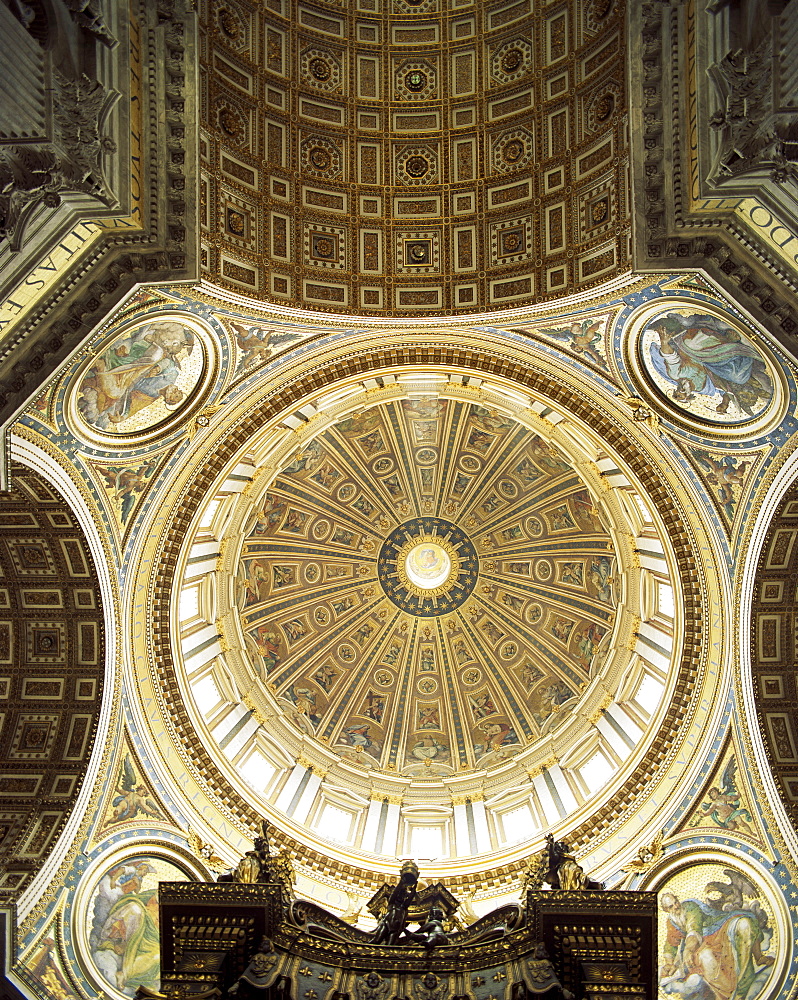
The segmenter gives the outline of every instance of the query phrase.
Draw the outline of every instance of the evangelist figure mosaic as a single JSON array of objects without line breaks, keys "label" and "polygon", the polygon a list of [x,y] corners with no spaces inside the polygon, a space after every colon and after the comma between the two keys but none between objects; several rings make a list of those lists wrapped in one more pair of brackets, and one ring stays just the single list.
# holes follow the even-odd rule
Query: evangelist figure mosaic
[{"label": "evangelist figure mosaic", "polygon": [[160,984],[160,939],[159,934],[158,885],[159,881],[186,881],[187,875],[174,865],[161,858],[143,855],[128,858],[113,865],[99,878],[89,903],[89,946],[91,960],[100,977],[115,993],[132,998],[140,985],[157,991]]},{"label": "evangelist figure mosaic", "polygon": [[762,887],[739,870],[719,864],[700,864],[688,868],[671,877],[660,894],[660,946],[659,987],[661,996],[679,996],[695,1000],[731,1000],[735,998],[754,1000],[763,995],[776,961],[777,941],[773,916]]},{"label": "evangelist figure mosaic", "polygon": [[640,348],[642,364],[651,381],[673,406],[696,418],[716,423],[733,425],[750,421],[765,412],[774,397],[774,373],[761,350],[750,341],[732,321],[710,313],[700,313],[686,307],[653,314],[644,324]]},{"label": "evangelist figure mosaic", "polygon": [[201,380],[206,359],[202,344],[194,331],[179,321],[165,319],[134,328],[117,337],[92,363],[83,375],[78,388],[77,407],[79,414],[88,427],[106,434],[129,434],[155,427],[168,419],[186,403]]}]

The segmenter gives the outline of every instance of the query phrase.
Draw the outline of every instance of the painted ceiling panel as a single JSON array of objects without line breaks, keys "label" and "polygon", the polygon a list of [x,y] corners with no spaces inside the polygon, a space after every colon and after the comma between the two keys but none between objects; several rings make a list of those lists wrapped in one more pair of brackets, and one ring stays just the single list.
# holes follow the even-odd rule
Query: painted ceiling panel
[{"label": "painted ceiling panel", "polygon": [[579,696],[612,630],[620,582],[613,544],[592,495],[555,447],[496,410],[464,401],[417,398],[375,406],[348,417],[311,441],[271,484],[244,535],[237,580],[240,621],[255,676],[274,689],[277,700],[297,727],[331,745],[338,754],[405,774],[450,774],[503,760],[540,736],[550,718]]}]

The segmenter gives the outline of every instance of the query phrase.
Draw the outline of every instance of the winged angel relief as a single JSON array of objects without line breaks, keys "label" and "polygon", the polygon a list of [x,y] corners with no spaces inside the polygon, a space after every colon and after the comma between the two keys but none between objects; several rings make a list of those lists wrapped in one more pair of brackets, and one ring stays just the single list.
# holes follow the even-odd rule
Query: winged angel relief
[{"label": "winged angel relief", "polygon": [[196,831],[189,827],[188,834],[188,843],[195,856],[201,858],[210,869],[217,873],[226,872],[230,870],[230,865],[222,858],[215,854],[212,845],[204,843]]},{"label": "winged angel relief", "polygon": [[646,871],[656,863],[663,856],[663,850],[664,830],[659,832],[651,843],[639,849],[637,857],[622,868],[622,871],[638,874]]},{"label": "winged angel relief", "polygon": [[722,773],[720,783],[709,788],[704,801],[690,823],[690,827],[703,826],[716,826],[733,832],[754,836],[755,832],[751,825],[752,816],[742,800],[741,794],[736,785],[737,767],[736,759],[733,755],[728,761]]},{"label": "winged angel relief", "polygon": [[159,819],[164,819],[161,809],[150,795],[147,787],[138,777],[130,757],[126,755],[118,773],[111,811],[103,827],[108,828],[131,820],[143,815]]},{"label": "winged angel relief", "polygon": [[355,980],[355,989],[358,1000],[387,1000],[390,993],[391,982],[390,979],[385,979],[375,972],[369,972],[368,974]]}]

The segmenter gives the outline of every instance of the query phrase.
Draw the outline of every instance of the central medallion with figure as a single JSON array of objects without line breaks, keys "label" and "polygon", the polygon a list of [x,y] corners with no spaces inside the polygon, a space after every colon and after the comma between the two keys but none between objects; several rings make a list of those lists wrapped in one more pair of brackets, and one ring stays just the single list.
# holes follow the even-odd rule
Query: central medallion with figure
[{"label": "central medallion with figure", "polygon": [[414,545],[404,558],[404,570],[408,580],[423,590],[433,590],[445,586],[451,574],[452,560],[446,549],[432,539],[427,539]]},{"label": "central medallion with figure", "polygon": [[471,541],[459,527],[445,519],[437,517],[418,517],[405,522],[392,531],[381,547],[378,562],[378,575],[385,594],[399,608],[418,617],[431,617],[447,614],[459,607],[472,592],[477,580],[479,568],[476,551]]}]

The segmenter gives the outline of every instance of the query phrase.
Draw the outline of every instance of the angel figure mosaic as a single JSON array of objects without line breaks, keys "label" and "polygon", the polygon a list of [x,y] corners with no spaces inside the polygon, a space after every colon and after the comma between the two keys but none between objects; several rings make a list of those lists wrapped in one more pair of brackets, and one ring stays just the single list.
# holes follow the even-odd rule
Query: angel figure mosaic
[{"label": "angel figure mosaic", "polygon": [[713,783],[708,789],[705,797],[689,824],[691,828],[702,826],[716,827],[738,834],[757,836],[753,826],[753,818],[742,790],[738,787],[737,764],[735,756],[730,756],[717,783]]},{"label": "angel figure mosaic", "polygon": [[145,818],[164,819],[163,812],[153,797],[146,783],[137,772],[136,768],[128,753],[120,763],[109,811],[106,816],[102,829],[106,830],[129,821],[147,819]]}]

